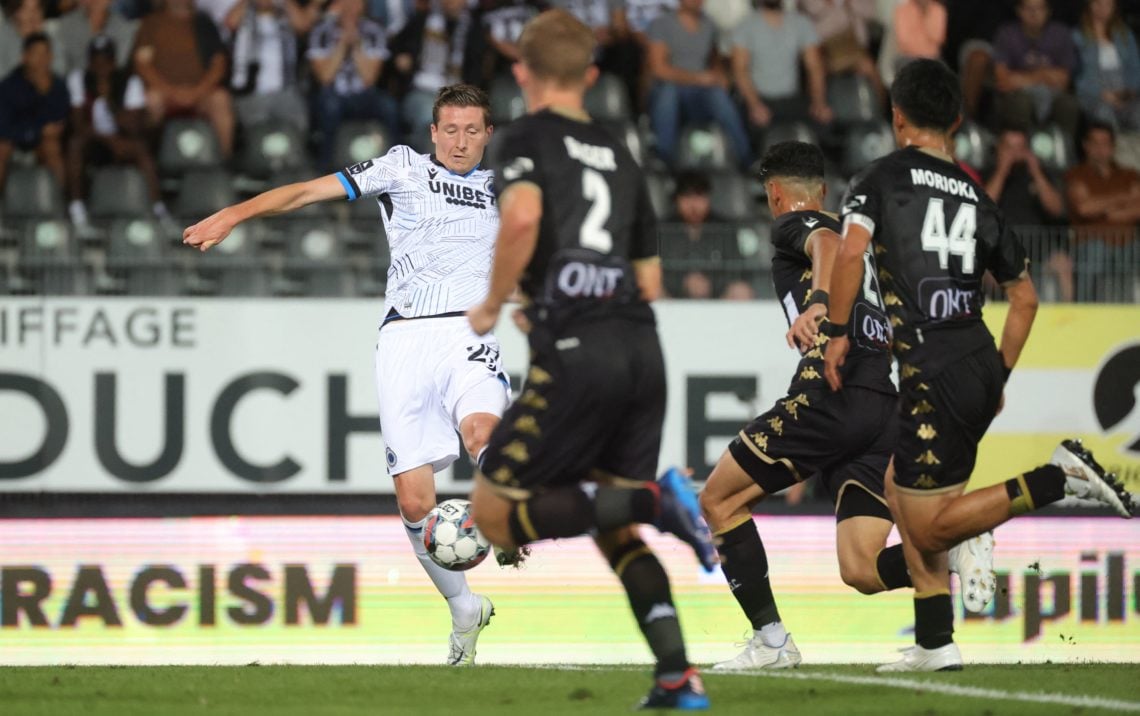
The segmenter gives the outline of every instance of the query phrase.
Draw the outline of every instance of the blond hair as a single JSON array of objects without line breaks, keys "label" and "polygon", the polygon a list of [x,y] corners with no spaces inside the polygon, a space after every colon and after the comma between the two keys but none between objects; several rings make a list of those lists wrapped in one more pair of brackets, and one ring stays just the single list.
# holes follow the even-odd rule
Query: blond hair
[{"label": "blond hair", "polygon": [[520,57],[529,70],[537,79],[551,81],[563,87],[582,83],[589,67],[593,64],[596,41],[592,30],[566,10],[554,9],[542,13],[527,23],[519,41]]}]

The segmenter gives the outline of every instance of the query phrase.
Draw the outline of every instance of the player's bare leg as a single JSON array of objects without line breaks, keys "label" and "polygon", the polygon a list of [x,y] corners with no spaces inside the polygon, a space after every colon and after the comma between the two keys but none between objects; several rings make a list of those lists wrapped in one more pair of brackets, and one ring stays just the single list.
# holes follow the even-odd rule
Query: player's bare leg
[{"label": "player's bare leg", "polygon": [[398,504],[407,534],[419,562],[439,592],[447,601],[452,619],[452,630],[448,663],[455,665],[474,663],[475,643],[479,632],[489,621],[494,609],[489,600],[470,591],[464,573],[448,570],[431,560],[422,536],[428,512],[436,505],[436,497],[433,466],[425,465],[394,475],[394,482]]},{"label": "player's bare leg", "polygon": [[642,708],[671,708],[694,709],[707,708],[709,703],[699,676],[688,660],[676,610],[673,603],[667,574],[655,555],[641,539],[637,527],[630,525],[598,534],[594,540],[625,588],[636,621],[656,659],[655,687],[641,704]]},{"label": "player's bare leg", "polygon": [[[891,521],[867,515],[856,515],[840,521],[836,529],[836,545],[840,575],[844,583],[862,593],[868,595],[904,586],[909,586],[910,579],[897,584],[897,567],[880,565],[891,560],[892,554],[885,545],[893,525]],[[907,576],[904,562],[903,577]]]},{"label": "player's bare leg", "polygon": [[[751,506],[765,498],[767,494],[740,466],[727,450],[719,460],[700,495],[702,512],[712,531],[724,574],[734,596],[751,623],[754,631],[743,652],[733,659],[715,664],[713,668],[719,670],[794,668],[802,661],[802,657],[781,621],[769,579],[767,554],[751,514]],[[795,479],[781,466],[772,466],[773,471],[790,485]]]}]

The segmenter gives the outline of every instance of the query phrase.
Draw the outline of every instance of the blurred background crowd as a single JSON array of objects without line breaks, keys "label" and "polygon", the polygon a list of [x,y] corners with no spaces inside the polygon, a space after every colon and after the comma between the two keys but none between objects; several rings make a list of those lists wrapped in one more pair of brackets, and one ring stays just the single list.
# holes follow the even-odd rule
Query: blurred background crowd
[{"label": "blurred background crowd", "polygon": [[1139,0],[568,0],[126,0],[4,0],[0,38],[0,294],[270,295],[382,295],[388,259],[374,202],[311,207],[286,219],[254,222],[210,254],[199,256],[178,247],[182,226],[251,193],[374,157],[399,142],[430,152],[431,105],[438,88],[463,80],[489,89],[495,125],[505,125],[526,111],[509,71],[523,24],[548,6],[562,6],[596,30],[601,79],[588,95],[588,110],[627,144],[645,168],[661,223],[661,250],[671,297],[701,299],[745,299],[769,296],[767,210],[753,167],[768,145],[791,138],[817,142],[828,156],[829,205],[835,207],[851,174],[893,148],[887,92],[897,68],[916,57],[940,58],[961,76],[965,118],[952,150],[1018,228],[1034,260],[1034,274],[1047,301],[1134,301],[1140,289],[1136,232],[1140,207],[1140,53],[1137,46]]}]

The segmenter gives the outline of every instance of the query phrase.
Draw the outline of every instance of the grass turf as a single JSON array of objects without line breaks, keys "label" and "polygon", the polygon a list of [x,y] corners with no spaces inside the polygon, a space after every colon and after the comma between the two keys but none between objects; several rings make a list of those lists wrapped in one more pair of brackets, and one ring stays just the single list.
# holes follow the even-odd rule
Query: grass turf
[{"label": "grass turf", "polygon": [[[605,667],[539,669],[485,666],[467,669],[427,666],[250,666],[240,667],[25,667],[0,669],[0,711],[7,716],[72,714],[101,715],[262,714],[302,715],[375,714],[510,714],[615,713],[629,710],[650,686],[649,668]],[[1020,692],[1096,697],[1133,702],[1130,711],[1140,711],[1140,664],[1045,665],[971,665],[963,672],[894,676],[916,682],[914,689],[830,682],[825,677],[837,675],[875,677],[872,666],[804,666],[795,674],[820,678],[792,679],[704,673],[715,713],[890,714],[1086,714],[1123,712],[1085,706],[1023,702],[930,692],[921,681]]]}]

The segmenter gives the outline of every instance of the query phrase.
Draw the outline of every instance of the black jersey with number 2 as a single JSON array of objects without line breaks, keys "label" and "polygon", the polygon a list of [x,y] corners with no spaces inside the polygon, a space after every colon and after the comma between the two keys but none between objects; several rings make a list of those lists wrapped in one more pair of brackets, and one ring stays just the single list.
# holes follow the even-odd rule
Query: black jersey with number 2
[{"label": "black jersey with number 2", "polygon": [[[865,257],[864,279],[852,313],[848,334],[851,340],[851,347],[841,372],[845,385],[857,386],[892,394],[896,391],[890,380],[890,329],[882,307],[873,260],[869,253]],[[808,252],[808,243],[813,235],[824,230],[840,233],[840,225],[836,217],[830,214],[816,211],[796,211],[782,214],[772,227],[771,239],[774,250],[772,261],[772,277],[776,292],[790,326],[806,308],[812,291],[812,259]],[[822,353],[827,349],[824,345],[805,352],[789,390],[794,392],[812,387],[822,387]]]},{"label": "black jersey with number 2", "polygon": [[1000,284],[1019,279],[1027,269],[1026,252],[993,202],[977,184],[954,163],[912,146],[895,152],[872,164],[854,178],[843,201],[842,221],[856,224],[870,231],[886,308],[895,332],[894,350],[899,359],[926,364],[931,368],[947,366],[957,358],[994,341],[982,321],[983,275],[988,269]]},{"label": "black jersey with number 2", "polygon": [[640,296],[631,261],[657,257],[656,223],[641,170],[623,144],[598,122],[576,119],[547,109],[516,120],[496,138],[496,149],[491,161],[499,194],[515,183],[531,183],[541,189],[543,214],[536,248],[520,282],[522,291],[538,310],[539,319],[554,322],[615,314],[652,321],[652,312]]}]

